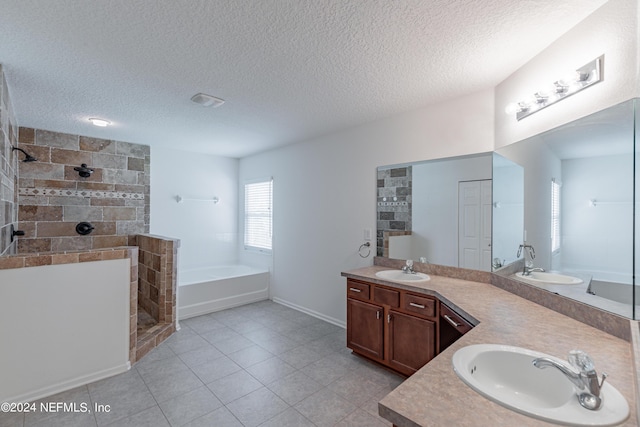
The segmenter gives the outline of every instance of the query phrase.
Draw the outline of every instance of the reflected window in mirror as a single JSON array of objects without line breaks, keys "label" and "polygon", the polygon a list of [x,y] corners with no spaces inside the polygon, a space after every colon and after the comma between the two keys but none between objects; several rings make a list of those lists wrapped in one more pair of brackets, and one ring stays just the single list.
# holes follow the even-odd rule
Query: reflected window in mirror
[{"label": "reflected window in mirror", "polygon": [[[634,235],[634,182],[635,134],[634,114],[637,100],[629,100],[546,132],[496,150],[499,155],[522,166],[524,170],[523,200],[524,204],[524,231],[522,240],[534,246],[536,251],[535,267],[581,279],[582,283],[570,285],[553,284],[539,285],[550,291],[623,316],[634,318],[636,309],[634,266],[634,247],[638,241]],[[494,247],[502,230],[502,223],[494,220]]]},{"label": "reflected window in mirror", "polygon": [[551,248],[552,254],[557,253],[560,249],[560,232],[561,202],[561,197],[560,193],[561,189],[561,183],[555,178],[551,180]]}]

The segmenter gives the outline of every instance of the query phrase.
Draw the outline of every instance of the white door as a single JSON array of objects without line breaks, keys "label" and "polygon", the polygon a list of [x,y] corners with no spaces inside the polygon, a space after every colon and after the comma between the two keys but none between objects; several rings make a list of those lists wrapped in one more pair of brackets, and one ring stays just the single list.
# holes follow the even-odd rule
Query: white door
[{"label": "white door", "polygon": [[459,182],[459,192],[458,211],[459,215],[458,246],[459,255],[458,262],[459,267],[487,271],[491,271],[491,246],[492,180],[480,180]]}]

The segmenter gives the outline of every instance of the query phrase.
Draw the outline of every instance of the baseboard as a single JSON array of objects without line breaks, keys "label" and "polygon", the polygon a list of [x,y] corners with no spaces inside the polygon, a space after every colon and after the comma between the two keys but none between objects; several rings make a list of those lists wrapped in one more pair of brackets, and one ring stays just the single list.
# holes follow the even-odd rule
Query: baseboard
[{"label": "baseboard", "polygon": [[342,328],[346,328],[346,323],[342,321],[315,311],[307,308],[273,296],[272,300],[277,303],[288,307],[312,316]]},{"label": "baseboard", "polygon": [[199,303],[178,307],[177,312],[177,316],[178,320],[184,320],[189,318],[244,305],[268,299],[268,289],[258,291],[215,300],[206,301]]},{"label": "baseboard", "polygon": [[84,385],[113,376],[127,371],[132,367],[128,360],[126,363],[110,368],[55,384],[50,385],[39,389],[11,397],[0,398],[0,401],[7,402],[31,402]]}]

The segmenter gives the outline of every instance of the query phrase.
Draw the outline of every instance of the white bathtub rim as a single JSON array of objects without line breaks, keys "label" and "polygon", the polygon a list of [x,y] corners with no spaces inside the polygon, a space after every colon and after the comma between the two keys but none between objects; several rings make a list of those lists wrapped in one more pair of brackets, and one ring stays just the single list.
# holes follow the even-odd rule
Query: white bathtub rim
[{"label": "white bathtub rim", "polygon": [[[269,273],[268,269],[255,267],[242,264],[235,264],[231,265],[221,265],[188,269],[182,270],[178,270],[178,286],[186,286],[220,280],[230,279],[240,277]],[[214,277],[202,277],[195,280],[191,280],[183,282],[181,280],[182,275],[186,273],[191,273],[202,272],[210,270],[224,270],[224,269],[228,270],[226,274],[221,274]],[[235,273],[231,273],[228,271],[233,271],[235,269]]]}]

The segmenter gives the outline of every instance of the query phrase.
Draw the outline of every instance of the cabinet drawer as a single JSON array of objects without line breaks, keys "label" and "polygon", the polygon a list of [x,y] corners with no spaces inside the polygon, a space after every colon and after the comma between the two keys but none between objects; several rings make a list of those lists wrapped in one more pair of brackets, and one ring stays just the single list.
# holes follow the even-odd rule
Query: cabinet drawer
[{"label": "cabinet drawer", "polygon": [[430,317],[436,317],[436,305],[435,300],[427,297],[410,294],[406,293],[404,296],[402,309],[408,312],[419,314],[423,316]]},{"label": "cabinet drawer", "polygon": [[377,303],[382,304],[388,305],[391,307],[399,307],[400,303],[400,292],[398,291],[388,289],[375,286],[373,290],[373,301]]},{"label": "cabinet drawer", "polygon": [[370,285],[363,283],[350,280],[347,283],[347,297],[363,300],[370,300]]},{"label": "cabinet drawer", "polygon": [[461,335],[466,333],[471,330],[473,326],[446,305],[441,303],[440,306],[440,313],[441,321],[446,322],[458,331]]}]

